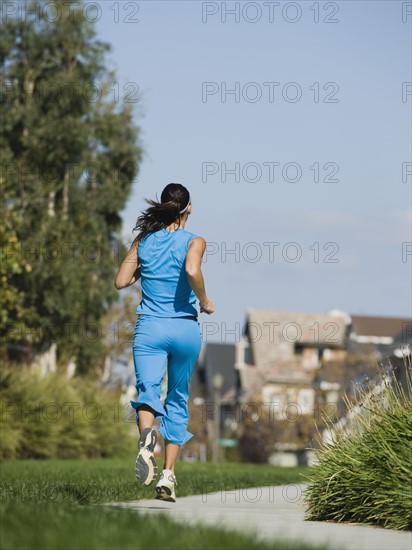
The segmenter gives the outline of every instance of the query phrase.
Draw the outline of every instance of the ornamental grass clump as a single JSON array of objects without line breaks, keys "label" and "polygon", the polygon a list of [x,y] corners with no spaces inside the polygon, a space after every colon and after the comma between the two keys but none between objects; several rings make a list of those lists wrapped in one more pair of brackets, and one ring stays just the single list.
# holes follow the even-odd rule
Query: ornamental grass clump
[{"label": "ornamental grass clump", "polygon": [[404,358],[405,377],[401,385],[392,368],[384,371],[380,368],[378,381],[367,388],[361,389],[354,402],[350,402],[346,395],[347,417],[335,425],[328,423],[330,441],[323,441],[316,451],[318,462],[309,475],[309,483],[304,495],[307,506],[306,519],[372,524],[399,530],[412,529],[412,369],[410,351]]}]

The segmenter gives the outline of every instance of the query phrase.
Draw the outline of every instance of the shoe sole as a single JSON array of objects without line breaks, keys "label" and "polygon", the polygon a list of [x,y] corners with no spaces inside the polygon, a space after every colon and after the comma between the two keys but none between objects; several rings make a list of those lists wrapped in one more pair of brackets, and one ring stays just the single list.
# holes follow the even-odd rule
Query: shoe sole
[{"label": "shoe sole", "polygon": [[176,498],[172,497],[172,492],[170,488],[166,486],[156,486],[156,493],[157,491],[156,499],[171,502],[176,502]]},{"label": "shoe sole", "polygon": [[142,449],[139,453],[136,460],[135,469],[136,476],[140,483],[147,486],[153,483],[157,476],[158,467],[155,459],[152,453],[147,449]]},{"label": "shoe sole", "polygon": [[141,484],[148,486],[153,483],[157,476],[158,469],[156,461],[153,455],[153,451],[156,443],[157,436],[155,431],[148,428],[142,432],[139,442],[139,444],[146,439],[150,432],[151,441],[147,446],[140,448],[139,452],[136,459],[135,468],[136,477]]}]

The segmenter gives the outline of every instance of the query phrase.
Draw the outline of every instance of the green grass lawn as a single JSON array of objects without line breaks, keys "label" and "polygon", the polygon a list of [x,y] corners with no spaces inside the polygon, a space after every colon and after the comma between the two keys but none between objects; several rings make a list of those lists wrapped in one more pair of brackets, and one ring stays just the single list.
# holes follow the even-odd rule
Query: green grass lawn
[{"label": "green grass lawn", "polygon": [[[33,460],[5,461],[0,464],[0,502],[62,503],[91,504],[108,502],[147,499],[154,498],[154,488],[140,485],[136,482],[134,471],[134,455],[129,459],[48,460]],[[198,463],[194,464],[178,462],[176,468],[176,475],[178,479],[178,497],[203,493],[247,487],[304,482],[304,474],[308,473],[308,468],[278,468],[267,465],[260,465],[229,463],[219,465]]]},{"label": "green grass lawn", "polygon": [[[184,527],[162,516],[146,516],[132,510],[92,506],[101,503],[153,498],[155,489],[138,485],[134,477],[134,457],[129,460],[119,459],[10,461],[0,462],[0,503],[1,519],[0,546],[2,550],[80,550],[168,548],[190,549],[223,548],[233,550],[242,548],[291,550],[315,548],[308,545],[292,545],[281,541],[269,544],[257,541],[255,537],[207,527]],[[304,482],[305,468],[282,469],[269,466],[236,464],[230,463],[219,465],[177,463],[176,474],[179,480],[178,497],[187,495],[246,487]]]}]

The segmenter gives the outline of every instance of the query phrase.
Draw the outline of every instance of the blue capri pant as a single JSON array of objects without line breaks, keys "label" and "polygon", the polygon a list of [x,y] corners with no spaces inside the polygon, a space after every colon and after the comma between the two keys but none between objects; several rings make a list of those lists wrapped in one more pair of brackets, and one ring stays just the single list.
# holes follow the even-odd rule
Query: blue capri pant
[{"label": "blue capri pant", "polygon": [[[129,401],[136,412],[136,422],[138,423],[138,408],[145,404],[153,409],[156,418],[160,417],[160,434],[169,442],[180,445],[185,443],[194,435],[187,431],[189,386],[193,369],[200,352],[202,340],[199,323],[195,317],[179,317],[169,318],[157,317],[143,314],[138,317],[136,322],[133,340],[133,354],[136,379],[136,387],[138,394],[137,401]],[[167,364],[168,382],[167,395],[163,405],[160,399],[161,395],[161,385],[165,372]]]}]

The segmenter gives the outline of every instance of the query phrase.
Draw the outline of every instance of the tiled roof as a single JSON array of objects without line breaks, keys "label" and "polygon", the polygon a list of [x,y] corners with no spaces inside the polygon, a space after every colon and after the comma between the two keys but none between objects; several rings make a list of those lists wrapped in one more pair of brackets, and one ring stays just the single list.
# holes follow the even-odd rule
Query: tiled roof
[{"label": "tiled roof", "polygon": [[406,328],[409,322],[410,324],[412,319],[402,318],[370,316],[351,315],[352,321],[352,330],[359,336],[391,337],[395,339],[401,335],[403,331],[407,333]]},{"label": "tiled roof", "polygon": [[[279,373],[296,368],[294,354],[295,344],[318,347],[339,348],[344,347],[347,330],[344,315],[333,315],[313,313],[267,311],[249,309],[247,313],[247,329],[252,350],[254,363],[257,367],[268,368],[279,364]],[[303,370],[299,361],[299,368]],[[281,359],[285,360],[283,365]]]}]

